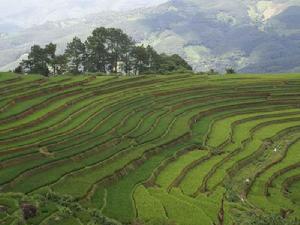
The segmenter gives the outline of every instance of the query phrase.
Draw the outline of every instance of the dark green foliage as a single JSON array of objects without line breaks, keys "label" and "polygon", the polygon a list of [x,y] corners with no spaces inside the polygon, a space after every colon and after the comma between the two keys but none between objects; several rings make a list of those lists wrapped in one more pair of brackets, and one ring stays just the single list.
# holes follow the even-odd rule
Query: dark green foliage
[{"label": "dark green foliage", "polygon": [[85,42],[87,52],[86,57],[85,70],[91,72],[112,72],[116,73],[118,70],[118,62],[121,61],[127,65],[129,62],[128,54],[130,54],[133,47],[134,43],[131,38],[120,29],[111,28],[107,28],[101,27],[102,28],[97,28],[93,31],[91,36],[88,37],[86,43]]},{"label": "dark green foliage", "polygon": [[21,65],[18,66],[14,69],[14,73],[21,74],[23,73],[23,69]]},{"label": "dark green foliage", "polygon": [[137,46],[133,48],[132,55],[133,62],[131,68],[131,70],[137,75],[138,73],[143,74],[149,74],[158,73],[161,68],[162,64],[162,55],[159,55],[152,47],[148,45],[146,48],[142,45],[143,46]]},{"label": "dark green foliage", "polygon": [[52,43],[50,43],[43,48],[38,45],[35,45],[32,47],[27,60],[23,60],[18,69],[19,71],[23,71],[34,74],[41,74],[45,76],[49,76],[51,74],[55,75],[58,74],[63,74],[66,70],[66,65],[67,61],[65,57],[61,55],[57,56],[56,55],[56,45]]},{"label": "dark green foliage", "polygon": [[120,29],[111,28],[107,28],[106,31],[107,35],[106,39],[106,43],[108,55],[108,62],[111,66],[112,70],[112,72],[117,72],[117,63],[120,61],[126,62],[127,54],[130,54],[133,47],[134,47],[134,43],[132,39]]},{"label": "dark green foliage", "polygon": [[68,66],[68,71],[74,74],[80,74],[78,73],[82,72],[85,58],[86,50],[84,43],[77,37],[74,37],[72,41],[73,42],[68,43],[65,51],[65,55],[68,62],[67,68]]},{"label": "dark green foliage", "polygon": [[234,69],[232,68],[227,68],[226,70],[226,74],[235,74],[236,73]]},{"label": "dark green foliage", "polygon": [[55,58],[53,60],[53,73],[56,74],[60,75],[66,72],[67,70],[67,59],[65,55],[58,55],[60,56],[55,56]]},{"label": "dark green foliage", "polygon": [[132,65],[135,69],[135,74],[139,71],[142,73],[148,70],[149,68],[149,58],[147,54],[147,49],[142,46],[138,46],[134,47],[132,52],[132,56],[134,59]]},{"label": "dark green foliage", "polygon": [[140,74],[154,74],[152,73],[164,74],[176,72],[181,72],[192,71],[192,67],[183,59],[178,55],[176,54],[170,56],[166,54],[158,54],[151,46],[147,46],[146,48],[142,45],[143,46],[138,46],[134,48],[133,53],[132,55],[134,59],[133,69],[137,74],[137,70]]},{"label": "dark green foliage", "polygon": [[89,71],[90,72],[105,72],[105,67],[106,63],[108,60],[108,53],[105,44],[106,29],[102,27],[103,28],[98,28],[93,31],[91,36],[88,37],[86,42],[85,43],[86,47],[87,55],[85,66],[85,70]]},{"label": "dark green foliage", "polygon": [[218,75],[219,73],[213,69],[211,69],[208,71],[208,75]]},{"label": "dark green foliage", "polygon": [[94,30],[84,43],[80,39],[76,37],[68,44],[64,55],[56,56],[56,45],[51,43],[42,48],[37,45],[33,46],[29,55],[28,60],[24,60],[18,68],[16,68],[16,72],[21,73],[24,71],[30,73],[35,73],[45,75],[43,76],[62,74],[66,72],[77,74],[84,72],[95,73],[115,73],[139,75],[140,74],[164,74],[168,73],[192,71],[192,67],[178,55],[173,55],[159,54],[150,46],[136,46],[131,37],[124,33],[121,29],[100,27]]},{"label": "dark green foliage", "polygon": [[30,73],[36,73],[41,74],[45,76],[48,76],[50,72],[47,65],[47,57],[46,50],[42,48],[38,45],[35,45],[31,47],[31,52],[29,53],[28,60],[24,60],[22,63],[22,65],[25,71],[27,71]]},{"label": "dark green foliage", "polygon": [[187,71],[191,71],[192,69],[192,68],[186,61],[182,59],[179,55],[175,54],[171,56],[169,56],[165,54],[161,54],[160,57],[160,62],[158,66],[160,74],[161,73],[162,73],[186,70]]}]

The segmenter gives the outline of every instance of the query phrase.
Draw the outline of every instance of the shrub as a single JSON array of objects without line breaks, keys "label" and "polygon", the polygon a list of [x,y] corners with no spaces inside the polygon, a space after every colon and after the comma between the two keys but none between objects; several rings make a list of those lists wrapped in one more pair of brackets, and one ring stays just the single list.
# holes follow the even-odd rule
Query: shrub
[{"label": "shrub", "polygon": [[37,208],[33,205],[25,203],[24,202],[21,206],[22,211],[23,215],[23,217],[26,221],[27,220],[36,216],[37,214]]},{"label": "shrub", "polygon": [[236,73],[234,69],[232,68],[226,68],[226,74],[235,74]]},{"label": "shrub", "polygon": [[255,215],[250,215],[244,219],[246,220],[242,222],[241,225],[300,225],[300,220],[296,219],[286,218],[282,217],[282,215],[276,214],[263,214],[259,215],[253,214]]},{"label": "shrub", "polygon": [[18,66],[14,69],[14,73],[21,74],[23,73],[23,69],[21,65]]}]

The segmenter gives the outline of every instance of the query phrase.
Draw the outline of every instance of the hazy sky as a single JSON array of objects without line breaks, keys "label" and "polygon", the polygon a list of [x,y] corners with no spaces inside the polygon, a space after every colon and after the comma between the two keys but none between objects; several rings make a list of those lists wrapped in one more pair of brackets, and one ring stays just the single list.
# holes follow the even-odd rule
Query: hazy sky
[{"label": "hazy sky", "polygon": [[29,26],[35,24],[39,24],[48,21],[58,20],[68,18],[74,18],[84,16],[88,14],[95,13],[102,11],[113,10],[127,10],[142,7],[146,7],[159,4],[168,1],[166,0],[0,0],[0,24],[6,23],[10,23],[15,24],[21,26]]}]

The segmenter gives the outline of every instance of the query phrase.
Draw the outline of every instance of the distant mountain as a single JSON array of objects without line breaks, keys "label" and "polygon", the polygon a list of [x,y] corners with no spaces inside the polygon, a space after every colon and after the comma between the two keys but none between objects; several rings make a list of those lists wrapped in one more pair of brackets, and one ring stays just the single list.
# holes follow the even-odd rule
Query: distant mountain
[{"label": "distant mountain", "polygon": [[12,66],[14,62],[24,55],[32,44],[44,44],[51,41],[57,43],[62,51],[67,41],[76,35],[84,39],[96,26],[118,27],[123,29],[140,43],[153,45],[158,51],[170,53],[178,53],[190,62],[196,70],[206,71],[212,68],[222,71],[227,67],[232,67],[242,72],[288,72],[299,71],[300,67],[300,13],[300,2],[292,0],[281,0],[265,1],[251,0],[246,2],[242,0],[172,0],[166,3],[151,8],[134,10],[127,12],[110,12],[95,14],[79,19],[71,19],[58,22],[49,22],[42,25],[27,29],[12,35],[0,37],[0,69],[5,70]]},{"label": "distant mountain", "polygon": [[[80,18],[95,13],[100,13],[106,11],[126,11],[139,8],[143,8],[157,5],[165,2],[168,0],[112,0],[62,0],[28,0],[24,1],[16,0],[0,0],[1,5],[0,10],[0,24],[9,24],[25,28],[35,25],[40,25],[47,22],[76,18]],[[1,25],[0,27],[0,33],[1,31]]]}]

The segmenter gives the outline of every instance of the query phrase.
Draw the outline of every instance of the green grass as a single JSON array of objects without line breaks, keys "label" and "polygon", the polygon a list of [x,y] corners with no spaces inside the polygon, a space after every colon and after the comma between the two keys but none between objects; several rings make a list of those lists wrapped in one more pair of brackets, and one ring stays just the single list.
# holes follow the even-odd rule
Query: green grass
[{"label": "green grass", "polygon": [[173,148],[167,149],[160,154],[152,157],[147,160],[143,165],[136,169],[131,172],[117,183],[106,188],[107,193],[106,194],[106,204],[104,208],[103,212],[110,217],[118,219],[124,222],[130,222],[133,217],[135,217],[135,211],[133,199],[133,194],[136,186],[140,183],[146,181],[149,176],[150,176],[152,171],[167,157],[169,157],[177,151],[179,147]]},{"label": "green grass", "polygon": [[294,182],[296,183],[292,185],[289,190],[291,192],[290,197],[294,203],[296,203],[298,205],[300,201],[300,192],[299,194],[300,186],[300,182]]},{"label": "green grass", "polygon": [[[269,196],[266,196],[264,192],[265,190],[265,186],[268,180],[276,171],[281,170],[288,166],[298,162],[299,162],[300,155],[299,157],[299,151],[300,141],[297,141],[297,142],[291,145],[287,150],[287,152],[285,156],[281,162],[276,164],[256,179],[256,180],[250,193],[249,194],[249,199],[253,204],[260,205],[266,210],[272,211],[273,210],[280,210],[280,206],[270,203],[269,199],[276,199],[280,198],[282,194],[280,194],[280,186],[274,187],[272,188],[277,188],[278,190],[276,193]],[[278,151],[280,152],[284,151],[283,144],[279,145],[276,146],[282,146],[282,147],[277,147]],[[291,142],[291,140],[287,139],[284,141]],[[293,191],[295,192],[293,193],[297,195],[297,192]],[[295,209],[297,207],[293,207],[295,211]],[[298,139],[299,137],[299,132],[298,134]],[[280,153],[283,154],[285,153]]]},{"label": "green grass", "polygon": [[163,223],[167,221],[168,219],[167,215],[161,202],[159,199],[157,199],[150,194],[149,190],[142,185],[141,185],[136,188],[136,189],[134,193],[135,205],[137,209],[137,214],[140,219],[147,222],[147,224],[154,224],[152,225]]},{"label": "green grass", "polygon": [[220,160],[221,160],[223,156],[221,155],[217,156],[213,156],[208,160],[203,162],[199,165],[198,165],[190,171],[180,185],[180,187],[183,191],[184,193],[188,195],[192,195],[196,192],[201,185],[205,175],[212,167],[212,166]]},{"label": "green grass", "polygon": [[169,195],[165,190],[155,188],[157,189],[150,189],[150,191],[151,195],[160,200],[165,209],[169,219],[172,221],[176,221],[178,224],[183,225],[189,224],[191,225],[212,224],[213,220],[205,212],[202,208],[197,206],[197,205],[190,202],[175,195]]},{"label": "green grass", "polygon": [[[29,220],[28,224],[87,224],[92,220],[91,208],[107,217],[128,224],[135,219],[149,225],[175,224],[180,225],[204,225],[219,224],[218,214],[224,210],[224,224],[238,224],[240,219],[254,212],[279,213],[280,209],[291,210],[290,218],[299,217],[300,210],[299,181],[288,183],[288,192],[283,188],[291,178],[299,176],[299,157],[300,119],[299,101],[300,79],[299,74],[259,75],[198,76],[187,74],[165,76],[121,77],[64,76],[45,78],[37,75],[21,76],[10,73],[0,73],[0,205],[7,210],[0,213],[0,224],[17,224],[20,216],[20,202],[28,201],[41,207],[37,216]],[[50,190],[54,191],[63,200],[68,195],[83,208],[72,213],[55,202],[42,203],[39,194]]]},{"label": "green grass", "polygon": [[198,159],[202,158],[207,155],[207,152],[199,150],[194,150],[196,151],[191,151],[177,158],[175,162],[169,165],[162,171],[161,172],[157,178],[156,183],[156,184],[160,186],[160,187],[167,188],[171,185],[174,180],[180,173],[184,168],[185,167],[194,161]]},{"label": "green grass", "polygon": [[240,118],[240,116],[233,116],[238,120],[234,120],[238,122],[233,128],[233,130],[230,129],[229,131],[232,135],[231,142],[224,146],[223,150],[226,152],[231,153],[231,155],[228,155],[227,158],[220,162],[213,174],[211,174],[209,179],[207,185],[209,189],[214,188],[226,174],[226,170],[232,166],[236,159],[240,154],[236,154],[242,151],[243,147],[242,142],[246,140],[246,139],[250,137],[250,130],[259,124],[263,122],[274,121],[281,118],[290,118],[285,115],[291,112],[291,117],[296,116],[297,118],[297,113],[295,116],[294,114],[298,110],[282,110],[284,111],[279,111],[260,113],[241,116],[246,118]]}]

